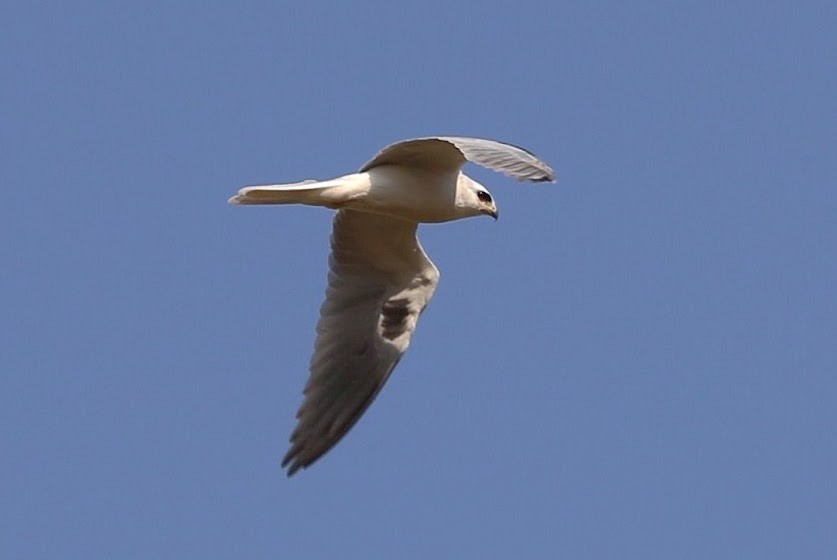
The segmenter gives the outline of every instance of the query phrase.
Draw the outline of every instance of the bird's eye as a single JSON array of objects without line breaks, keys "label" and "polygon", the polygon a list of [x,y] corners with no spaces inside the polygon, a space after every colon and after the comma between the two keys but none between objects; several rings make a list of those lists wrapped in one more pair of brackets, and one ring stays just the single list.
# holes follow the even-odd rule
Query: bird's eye
[{"label": "bird's eye", "polygon": [[479,200],[485,203],[490,203],[492,202],[492,198],[490,194],[488,192],[484,191],[477,191],[477,196]]}]

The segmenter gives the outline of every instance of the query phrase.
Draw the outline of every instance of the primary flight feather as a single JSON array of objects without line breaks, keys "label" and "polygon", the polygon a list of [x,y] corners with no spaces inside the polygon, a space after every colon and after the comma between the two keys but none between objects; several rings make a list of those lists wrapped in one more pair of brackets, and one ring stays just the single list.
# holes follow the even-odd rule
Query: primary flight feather
[{"label": "primary flight feather", "polygon": [[337,209],[332,230],[327,295],[321,308],[314,351],[302,404],[297,413],[298,423],[290,438],[291,446],[282,463],[289,476],[313,463],[335,445],[357,421],[377,395],[409,345],[419,317],[432,297],[440,273],[424,252],[415,234],[419,223],[444,222],[480,215],[499,216],[497,207],[487,189],[460,171],[468,160],[522,181],[555,181],[554,171],[544,162],[523,148],[492,140],[463,137],[432,137],[402,141],[386,147],[356,173],[323,181],[309,180],[297,183],[245,187],[228,201],[234,205],[303,204]]}]

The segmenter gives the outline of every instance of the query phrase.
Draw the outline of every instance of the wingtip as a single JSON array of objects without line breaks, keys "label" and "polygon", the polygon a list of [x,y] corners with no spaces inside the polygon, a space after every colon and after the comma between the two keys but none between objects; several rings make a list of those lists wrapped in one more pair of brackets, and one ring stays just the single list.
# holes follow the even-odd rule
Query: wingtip
[{"label": "wingtip", "polygon": [[544,182],[555,183],[558,178],[554,170],[550,167],[548,165],[544,171],[544,175],[534,181],[537,182]]},{"label": "wingtip", "polygon": [[555,183],[557,180],[557,176],[553,168],[544,162],[543,163],[545,167],[543,177],[539,180],[542,182],[546,182]]},{"label": "wingtip", "polygon": [[281,460],[281,469],[287,469],[286,477],[290,478],[301,468],[303,468],[303,464],[299,460],[297,456],[298,455],[298,451],[293,445]]}]

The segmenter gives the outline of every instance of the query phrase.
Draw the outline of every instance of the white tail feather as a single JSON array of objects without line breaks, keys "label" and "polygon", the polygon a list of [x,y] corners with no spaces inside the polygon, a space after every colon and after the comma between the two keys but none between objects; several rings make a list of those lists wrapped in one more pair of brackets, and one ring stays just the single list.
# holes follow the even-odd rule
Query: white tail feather
[{"label": "white tail feather", "polygon": [[363,196],[368,192],[370,185],[368,174],[352,174],[323,181],[309,180],[298,183],[250,186],[242,188],[236,195],[229,199],[228,203],[235,205],[256,205],[301,204],[337,208],[341,207],[347,202]]},{"label": "white tail feather", "polygon": [[320,181],[310,179],[301,182],[285,184],[248,186],[241,189],[237,194],[228,200],[228,204],[239,205],[280,204],[289,204],[296,203],[311,204],[311,192],[317,192],[330,187],[339,186],[340,182],[336,180]]}]

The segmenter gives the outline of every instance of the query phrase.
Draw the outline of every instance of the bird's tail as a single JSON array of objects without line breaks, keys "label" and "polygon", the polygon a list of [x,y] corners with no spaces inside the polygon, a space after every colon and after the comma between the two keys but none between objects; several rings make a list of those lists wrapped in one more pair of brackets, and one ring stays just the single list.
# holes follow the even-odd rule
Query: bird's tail
[{"label": "bird's tail", "polygon": [[296,183],[269,185],[248,186],[243,188],[234,196],[228,200],[228,204],[239,205],[263,205],[292,204],[296,203],[323,206],[330,206],[339,201],[345,195],[345,191],[353,186],[353,182],[348,180],[350,176],[323,181],[309,180]]},{"label": "bird's tail", "polygon": [[312,190],[319,190],[323,188],[323,183],[313,180],[308,180],[296,183],[250,186],[240,189],[238,193],[228,200],[228,204],[239,205],[280,204],[305,203]]}]

